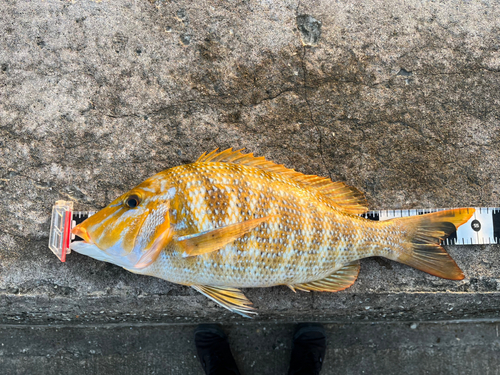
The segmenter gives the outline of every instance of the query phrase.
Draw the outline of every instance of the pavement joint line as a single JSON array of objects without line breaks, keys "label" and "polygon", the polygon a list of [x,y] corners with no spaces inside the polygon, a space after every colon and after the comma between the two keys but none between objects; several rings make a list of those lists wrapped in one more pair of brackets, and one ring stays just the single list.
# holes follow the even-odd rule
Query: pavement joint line
[{"label": "pavement joint line", "polygon": [[[199,322],[167,323],[132,323],[80,324],[59,324],[55,325],[47,324],[0,324],[0,329],[10,329],[14,328],[23,329],[30,327],[33,329],[44,329],[87,328],[100,329],[127,328],[132,327],[139,328],[150,327],[195,326],[199,324],[214,323],[214,321],[201,321]],[[465,319],[443,320],[427,321],[411,320],[372,321],[347,322],[343,321],[312,321],[310,322],[320,323],[324,325],[372,325],[402,325],[416,323],[420,325],[475,324],[500,324],[500,318],[494,319],[482,318],[476,319]],[[241,323],[237,322],[225,323],[221,323],[222,326],[259,326],[272,324],[273,325],[293,325],[303,322],[286,320],[284,321],[269,321]]]}]

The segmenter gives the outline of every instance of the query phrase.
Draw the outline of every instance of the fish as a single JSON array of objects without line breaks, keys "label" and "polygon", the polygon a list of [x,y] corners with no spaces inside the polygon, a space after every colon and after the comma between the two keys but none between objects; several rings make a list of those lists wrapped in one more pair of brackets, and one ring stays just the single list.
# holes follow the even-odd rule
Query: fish
[{"label": "fish", "polygon": [[84,255],[120,266],[133,273],[152,276],[193,288],[225,308],[246,317],[256,314],[256,310],[240,289],[286,285],[293,291],[337,292],[350,287],[357,279],[360,269],[360,259],[378,256],[402,263],[441,278],[459,280],[464,279],[464,273],[439,243],[473,216],[474,208],[451,209],[423,215],[374,222],[360,216],[368,210],[367,200],[361,191],[342,182],[333,182],[330,178],[304,174],[254,155],[230,148],[223,151],[216,150],[202,155],[193,163],[167,169],[147,179],[71,230],[81,241],[72,242],[70,248]]}]

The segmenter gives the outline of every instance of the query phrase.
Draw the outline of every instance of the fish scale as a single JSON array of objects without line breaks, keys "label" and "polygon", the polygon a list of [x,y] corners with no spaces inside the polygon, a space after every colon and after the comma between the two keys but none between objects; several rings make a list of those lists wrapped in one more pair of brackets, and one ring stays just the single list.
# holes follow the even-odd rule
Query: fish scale
[{"label": "fish scale", "polygon": [[[347,242],[356,244],[354,223],[365,221],[360,218],[333,211],[313,193],[296,183],[274,179],[272,188],[267,173],[248,167],[214,162],[213,165],[185,168],[181,166],[172,170],[176,190],[188,192],[173,199],[172,207],[183,207],[188,227],[177,232],[180,236],[194,232],[202,232],[257,217],[277,215],[268,224],[275,229],[268,232],[262,228],[244,236],[216,252],[186,260],[181,257],[174,245],[165,252],[172,254],[157,261],[153,269],[146,269],[141,273],[163,278],[178,283],[195,284],[200,283],[218,286],[253,287],[265,287],[280,284],[292,284],[310,281],[312,277],[324,277],[351,261],[360,258],[357,250],[344,255]],[[226,208],[232,193],[239,202],[246,201],[249,208],[230,215]],[[208,195],[196,198],[205,201],[207,209],[197,209],[198,204],[193,204],[190,192],[195,191],[201,185]],[[247,266],[255,264],[259,272],[254,272],[251,279],[244,274]],[[333,240],[333,226],[338,229],[343,228],[344,235]],[[239,177],[240,184],[228,183],[234,181],[235,172]],[[294,233],[296,239],[289,241],[290,233]],[[374,255],[372,251],[365,251],[364,256]],[[286,268],[287,272],[278,272],[282,265]],[[252,212],[252,207],[259,207],[258,211]],[[323,249],[322,256],[316,256]]]},{"label": "fish scale", "polygon": [[322,177],[305,175],[261,158],[229,149],[202,155],[195,163],[169,169],[149,178],[73,229],[84,241],[70,244],[73,250],[92,257],[119,265],[135,273],[158,277],[172,282],[190,286],[230,310],[246,316],[253,312],[249,301],[238,288],[286,285],[294,290],[335,292],[346,288],[354,283],[359,272],[359,259],[374,256],[381,256],[407,264],[437,276],[458,280],[464,278],[463,273],[440,245],[440,241],[469,219],[474,210],[448,210],[411,218],[400,218],[376,222],[358,216],[367,211],[366,200],[357,189]]}]

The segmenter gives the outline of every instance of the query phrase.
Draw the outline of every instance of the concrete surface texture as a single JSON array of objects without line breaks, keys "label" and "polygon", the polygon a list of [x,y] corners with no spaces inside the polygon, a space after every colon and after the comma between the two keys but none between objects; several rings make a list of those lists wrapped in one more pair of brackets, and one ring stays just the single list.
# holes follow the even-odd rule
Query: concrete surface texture
[{"label": "concrete surface texture", "polygon": [[[23,329],[14,325],[0,327],[0,366],[6,375],[29,375],[42,373],[48,375],[72,374],[171,375],[203,375],[193,342],[194,325],[185,324],[173,325],[156,324],[137,326],[127,326],[113,324],[101,326],[36,326],[31,329]],[[374,374],[396,374],[463,375],[470,374],[497,375],[500,363],[498,349],[500,342],[497,331],[500,321],[476,322],[440,322],[404,323],[398,322],[370,323],[326,324],[327,350],[321,374],[369,375]],[[254,322],[224,325],[224,329],[228,337],[233,355],[242,374],[268,375],[287,374],[295,325],[279,323],[271,324]],[[176,340],[164,339],[175,336]]]},{"label": "concrete surface texture", "polygon": [[[50,209],[58,199],[74,200],[76,210],[98,209],[153,174],[173,166],[194,161],[202,152],[227,147],[243,148],[305,173],[327,176],[360,188],[366,193],[371,208],[405,208],[475,206],[499,206],[500,187],[500,85],[500,9],[498,1],[362,1],[172,1],[122,0],[84,1],[28,1],[0,0],[0,235],[0,321],[5,324],[109,324],[116,323],[180,324],[199,321],[244,322],[244,318],[231,314],[189,288],[143,276],[73,253],[64,265],[47,249]],[[256,322],[288,322],[306,320],[346,322],[498,318],[500,307],[499,246],[448,247],[466,277],[462,282],[443,280],[384,259],[362,260],[360,277],[354,286],[337,294],[294,293],[283,287],[244,291],[259,310]]]}]

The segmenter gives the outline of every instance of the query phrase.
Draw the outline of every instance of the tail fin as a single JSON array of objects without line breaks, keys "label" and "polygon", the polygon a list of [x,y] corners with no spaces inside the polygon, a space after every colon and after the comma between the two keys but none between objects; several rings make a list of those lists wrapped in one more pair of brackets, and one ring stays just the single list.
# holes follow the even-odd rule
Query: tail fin
[{"label": "tail fin", "polygon": [[403,235],[407,242],[403,245],[404,249],[401,253],[395,255],[392,259],[423,271],[435,276],[447,279],[456,280],[463,280],[464,274],[455,262],[440,244],[440,241],[446,238],[460,226],[468,221],[475,211],[473,208],[459,208],[422,215],[390,220],[398,231],[405,233]]}]

